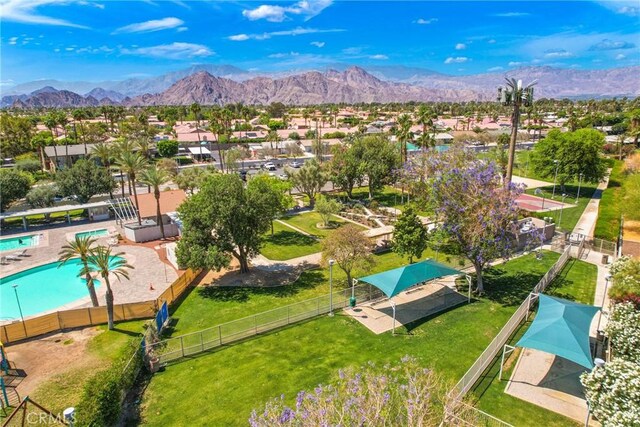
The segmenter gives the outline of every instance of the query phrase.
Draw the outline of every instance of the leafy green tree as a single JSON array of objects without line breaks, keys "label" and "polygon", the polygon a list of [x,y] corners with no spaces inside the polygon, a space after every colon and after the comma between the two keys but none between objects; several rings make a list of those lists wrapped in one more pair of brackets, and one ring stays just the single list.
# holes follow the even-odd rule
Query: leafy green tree
[{"label": "leafy green tree", "polygon": [[179,188],[184,191],[194,195],[194,191],[200,187],[205,177],[208,173],[207,171],[201,168],[197,167],[190,167],[181,170],[175,178],[174,181]]},{"label": "leafy green tree", "polygon": [[58,191],[56,185],[40,185],[30,189],[25,198],[30,207],[35,208],[42,208],[49,207],[54,205],[54,199]]},{"label": "leafy green tree", "polygon": [[582,172],[584,181],[596,183],[603,179],[607,169],[605,160],[602,154],[604,143],[604,135],[593,129],[579,129],[573,132],[562,132],[558,130],[553,130],[549,132],[546,138],[536,144],[531,154],[531,163],[536,173],[541,177],[553,180],[555,176],[557,166],[557,178],[563,192],[566,183],[577,179]]},{"label": "leafy green tree", "polygon": [[4,211],[14,201],[24,198],[28,193],[32,184],[33,179],[29,174],[13,169],[0,169],[0,211]]},{"label": "leafy green tree", "polygon": [[369,190],[369,198],[373,198],[374,193],[384,187],[384,185],[392,182],[394,170],[400,167],[401,163],[400,158],[400,151],[386,136],[380,135],[375,135],[371,136],[367,136],[357,139],[354,143],[362,153],[362,164],[364,176],[367,178]]},{"label": "leafy green tree", "polygon": [[179,149],[179,145],[178,141],[172,140],[161,140],[156,143],[156,147],[159,154],[163,157],[168,158],[177,155]]},{"label": "leafy green tree", "polygon": [[293,187],[305,195],[309,198],[310,207],[313,209],[315,205],[316,197],[328,180],[327,174],[318,161],[315,158],[305,162],[303,166],[297,171],[287,169],[286,172]]},{"label": "leafy green tree", "polygon": [[2,152],[4,157],[12,157],[29,151],[34,129],[34,124],[29,117],[19,116],[14,116],[4,113],[0,115],[0,152]]},{"label": "leafy green tree", "polygon": [[298,132],[291,132],[290,134],[289,132],[288,139],[299,141],[301,138]]},{"label": "leafy green tree", "polygon": [[238,260],[241,274],[249,271],[249,259],[259,253],[262,236],[268,229],[274,211],[267,204],[272,199],[263,193],[269,190],[267,186],[249,185],[245,188],[240,177],[235,174],[212,174],[207,175],[199,191],[186,200],[178,209],[183,225],[183,233],[176,252],[179,264],[186,267],[218,270],[229,266],[232,256]]},{"label": "leafy green tree", "polygon": [[154,197],[156,200],[156,205],[157,209],[156,214],[156,221],[160,227],[162,238],[163,240],[165,237],[165,233],[160,204],[160,186],[169,181],[170,177],[167,171],[158,167],[156,164],[143,170],[140,176],[140,181],[145,184],[153,188]]},{"label": "leafy green tree", "polygon": [[133,192],[136,209],[138,224],[141,224],[141,220],[139,210],[139,206],[136,187],[135,185],[136,181],[136,175],[146,167],[147,163],[146,159],[143,156],[136,152],[128,151],[121,151],[116,160],[118,167],[127,174],[130,185],[130,188]]},{"label": "leafy green tree", "polygon": [[372,267],[375,262],[372,256],[371,251],[372,245],[370,240],[364,235],[359,227],[353,224],[346,224],[329,234],[322,242],[322,258],[325,264],[330,260],[334,260],[339,267],[344,271],[347,277],[347,286],[351,286],[353,273],[357,270],[366,270]]},{"label": "leafy green tree", "polygon": [[266,109],[269,116],[272,117],[276,118],[280,118],[286,113],[287,109],[286,107],[283,103],[279,102],[275,102],[268,105]]},{"label": "leafy green tree", "polygon": [[106,288],[106,293],[105,297],[108,319],[108,330],[114,330],[114,299],[110,279],[111,275],[121,280],[122,278],[129,279],[129,270],[135,268],[127,263],[124,252],[113,254],[111,247],[99,246],[90,252],[87,268],[82,270],[81,274],[96,272],[100,276]]},{"label": "leafy green tree", "polygon": [[342,206],[338,201],[334,199],[330,199],[324,196],[319,196],[316,203],[315,207],[315,211],[321,216],[323,223],[323,227],[329,227],[332,216],[340,212]]},{"label": "leafy green tree", "polygon": [[332,147],[333,157],[329,165],[329,169],[332,182],[346,193],[350,200],[352,197],[353,188],[363,182],[364,169],[362,163],[363,146],[360,144],[348,146],[342,145],[336,145]]},{"label": "leafy green tree", "polygon": [[45,155],[44,151],[44,147],[54,144],[53,138],[53,134],[49,131],[41,131],[34,135],[31,139],[31,147],[38,151],[39,156],[42,170],[46,169]]},{"label": "leafy green tree", "polygon": [[265,173],[260,173],[250,179],[247,186],[247,190],[251,192],[258,201],[258,204],[266,208],[271,219],[271,234],[274,235],[273,221],[279,217],[285,214],[288,209],[293,205],[293,199],[290,195],[291,183],[269,175]]},{"label": "leafy green tree", "polygon": [[93,161],[81,159],[76,162],[72,167],[60,171],[56,176],[56,182],[62,195],[67,196],[71,196],[75,195],[80,203],[87,203],[94,195],[108,193],[116,188],[116,184],[110,173],[106,168],[96,165]]},{"label": "leafy green tree", "polygon": [[412,207],[408,205],[399,217],[394,227],[393,242],[392,250],[401,256],[408,256],[409,263],[413,263],[414,258],[420,258],[428,245],[428,232],[426,227],[415,213]]},{"label": "leafy green tree", "polygon": [[83,237],[76,234],[75,236],[75,240],[70,241],[63,245],[58,255],[60,264],[58,265],[58,269],[68,261],[75,258],[80,258],[81,267],[79,274],[80,278],[83,274],[85,277],[85,281],[93,306],[98,307],[99,303],[95,289],[93,279],[89,265],[89,258],[94,247],[93,246],[96,241],[96,239],[90,236]]}]

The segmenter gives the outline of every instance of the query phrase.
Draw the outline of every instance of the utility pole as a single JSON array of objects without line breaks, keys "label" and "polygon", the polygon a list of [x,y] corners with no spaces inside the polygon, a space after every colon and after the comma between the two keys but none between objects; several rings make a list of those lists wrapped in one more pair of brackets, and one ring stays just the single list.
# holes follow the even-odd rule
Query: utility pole
[{"label": "utility pole", "polygon": [[537,83],[535,81],[523,88],[521,79],[516,81],[514,78],[506,78],[506,87],[498,87],[498,102],[505,106],[513,106],[513,112],[511,118],[511,134],[508,157],[508,162],[505,180],[505,185],[511,184],[514,162],[518,128],[520,117],[520,109],[522,106],[529,107],[533,104],[533,86]]}]

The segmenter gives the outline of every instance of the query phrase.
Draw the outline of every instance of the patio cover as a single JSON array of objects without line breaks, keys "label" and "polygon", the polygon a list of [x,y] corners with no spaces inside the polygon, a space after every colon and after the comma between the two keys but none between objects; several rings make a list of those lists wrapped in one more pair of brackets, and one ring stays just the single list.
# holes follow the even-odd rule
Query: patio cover
[{"label": "patio cover", "polygon": [[560,356],[590,369],[595,367],[590,353],[589,336],[590,327],[593,317],[601,308],[540,294],[538,313],[528,330],[515,346],[530,348]]},{"label": "patio cover", "polygon": [[417,284],[445,276],[461,274],[463,273],[433,260],[429,259],[423,261],[361,278],[359,280],[373,285],[378,288],[390,298],[408,288]]},{"label": "patio cover", "polygon": [[200,146],[198,147],[188,147],[188,149],[192,154],[197,155],[210,155],[211,153],[207,148]]}]

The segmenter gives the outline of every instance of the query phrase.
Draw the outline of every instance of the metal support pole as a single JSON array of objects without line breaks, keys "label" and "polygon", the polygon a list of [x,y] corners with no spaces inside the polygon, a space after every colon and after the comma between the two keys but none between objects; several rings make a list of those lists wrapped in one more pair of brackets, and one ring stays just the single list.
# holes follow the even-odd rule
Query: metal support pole
[{"label": "metal support pole", "polygon": [[[505,356],[507,353],[511,353],[515,348],[516,347],[512,346],[505,344],[503,348],[503,352],[502,354],[500,368],[499,378],[500,382],[502,380],[503,368]],[[509,349],[507,352],[507,348]]]},{"label": "metal support pole", "polygon": [[583,173],[580,173],[579,176],[579,184],[576,198],[575,202],[577,205],[579,198],[581,186],[581,183],[583,175]]},{"label": "metal support pole", "polygon": [[395,333],[396,315],[396,303],[391,300],[389,300],[392,308],[393,314],[392,334],[394,337]]},{"label": "metal support pole", "polygon": [[330,283],[329,304],[329,316],[333,316],[333,296],[332,277],[332,273],[333,265],[335,261],[331,259],[329,262]]},{"label": "metal support pole", "polygon": [[555,195],[556,186],[557,174],[558,174],[559,162],[558,160],[554,160],[554,162],[556,165],[555,173],[554,178],[554,183],[553,188],[552,199],[554,199]]},{"label": "metal support pole", "polygon": [[467,274],[466,273],[465,277],[468,284],[468,301],[470,304],[471,300],[471,291],[472,283],[471,276]]}]

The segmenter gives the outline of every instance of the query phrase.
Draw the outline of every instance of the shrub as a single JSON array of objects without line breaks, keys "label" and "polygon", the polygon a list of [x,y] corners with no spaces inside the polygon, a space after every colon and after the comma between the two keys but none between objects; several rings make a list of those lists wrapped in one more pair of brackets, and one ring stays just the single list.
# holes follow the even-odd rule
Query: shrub
[{"label": "shrub", "polygon": [[173,158],[178,164],[179,165],[186,165],[191,164],[193,163],[193,159],[191,157],[187,156],[177,156]]},{"label": "shrub", "polygon": [[[302,391],[298,393],[294,407],[289,407],[282,396],[267,403],[263,411],[254,411],[248,421],[252,427],[272,426],[311,426],[356,425],[379,426],[395,425],[424,426],[438,426],[443,418],[444,409],[443,402],[448,389],[446,383],[432,370],[420,367],[416,359],[404,357],[400,366],[385,366],[381,369],[371,362],[361,370],[351,369],[340,371],[338,377],[332,385],[319,385],[312,391]],[[447,408],[449,413],[459,413],[463,410],[461,404]],[[470,413],[463,418],[471,420],[472,414]]]},{"label": "shrub", "polygon": [[120,418],[123,400],[125,395],[133,385],[143,365],[143,359],[139,338],[132,340],[121,358],[108,368],[93,375],[87,382],[84,387],[81,399],[77,406],[75,426],[104,426],[115,425]]},{"label": "shrub", "polygon": [[0,169],[0,211],[4,211],[13,202],[26,196],[30,189],[33,180],[31,176],[24,172],[13,169]]},{"label": "shrub", "polygon": [[159,154],[163,157],[167,158],[175,156],[179,150],[179,145],[178,141],[172,140],[161,140],[156,143],[156,147]]},{"label": "shrub", "polygon": [[633,304],[629,302],[615,304],[612,310],[611,316],[606,327],[606,331],[612,343],[613,351],[615,357],[634,362],[640,362],[640,311],[635,308]]},{"label": "shrub", "polygon": [[613,301],[618,303],[628,301],[632,302],[640,310],[640,261],[627,256],[621,257],[612,264],[610,271],[613,279],[613,283],[608,292],[609,296]]},{"label": "shrub", "polygon": [[608,363],[603,367],[597,367],[590,372],[582,374],[581,381],[585,389],[585,395],[593,414],[601,421],[604,427],[623,426],[635,426],[640,425],[640,384],[640,364],[619,359]]},{"label": "shrub", "polygon": [[40,161],[33,159],[27,159],[25,160],[21,160],[16,163],[16,168],[21,171],[31,173],[35,173],[41,171],[42,167]]}]

